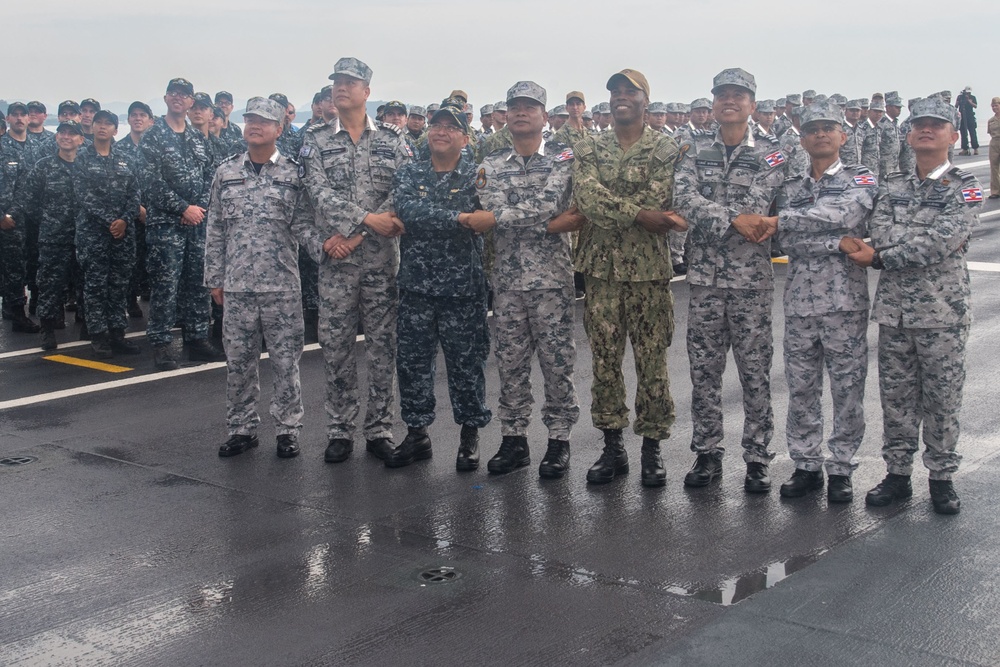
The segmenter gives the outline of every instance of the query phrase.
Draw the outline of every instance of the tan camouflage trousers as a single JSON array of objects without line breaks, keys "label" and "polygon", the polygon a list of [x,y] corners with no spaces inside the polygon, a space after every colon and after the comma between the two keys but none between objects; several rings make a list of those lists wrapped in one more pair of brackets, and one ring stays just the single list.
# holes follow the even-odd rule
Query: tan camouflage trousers
[{"label": "tan camouflage trousers", "polygon": [[360,411],[356,349],[359,321],[365,334],[365,353],[369,391],[364,426],[364,437],[368,440],[391,437],[396,386],[395,366],[397,343],[396,335],[398,294],[395,271],[366,269],[358,266],[325,259],[319,266],[319,339],[323,352],[326,374],[326,396],[325,405],[328,437],[352,439],[356,428],[356,421]]},{"label": "tan camouflage trousers", "polygon": [[722,377],[726,367],[728,350],[732,348],[742,387],[745,420],[741,443],[744,449],[743,461],[767,463],[775,456],[767,449],[773,434],[773,413],[771,404],[770,373],[773,354],[772,331],[773,290],[740,290],[691,285],[690,292],[687,344],[692,385],[692,406],[693,432],[691,450],[697,453],[723,453]]},{"label": "tan camouflage trousers", "polygon": [[545,402],[542,407],[542,418],[551,439],[569,440],[573,426],[578,422],[580,410],[573,379],[576,354],[574,335],[574,314],[575,290],[571,285],[558,289],[544,289],[525,291],[499,291],[494,296],[496,354],[501,385],[498,411],[502,436],[525,436],[529,425],[533,402],[531,379],[532,358],[536,352],[543,378]]},{"label": "tan camouflage trousers", "polygon": [[[848,311],[805,317],[787,316],[785,321],[784,354],[785,373],[789,394],[786,431],[789,454],[798,470],[817,471],[825,467],[827,474],[850,476],[857,466],[855,455],[861,444],[866,429],[863,405],[868,364],[867,328],[868,324],[868,311]],[[828,374],[833,408],[833,427],[827,445],[831,457],[825,460],[822,448],[824,421],[822,412],[823,374],[824,365]]]},{"label": "tan camouflage trousers", "polygon": [[266,341],[272,372],[273,388],[270,409],[277,435],[299,433],[304,412],[302,403],[299,364],[303,346],[303,321],[300,292],[295,291],[265,293],[239,292],[226,292],[223,322],[223,337],[227,359],[227,422],[229,435],[253,435],[260,421],[256,408],[260,395],[259,374],[259,362],[262,338]]},{"label": "tan camouflage trousers", "polygon": [[666,356],[673,334],[673,300],[668,280],[633,282],[607,281],[587,275],[584,325],[592,349],[593,365],[592,402],[592,424],[599,429],[623,429],[629,425],[629,410],[626,404],[626,389],[622,370],[626,341],[630,339],[633,350],[637,380],[635,407],[636,416],[633,429],[639,435],[660,440],[669,438],[675,418],[675,407],[670,392]]},{"label": "tan camouflage trousers", "polygon": [[955,452],[960,431],[959,418],[965,376],[965,349],[969,331],[968,326],[927,329],[906,329],[880,325],[878,349],[879,382],[883,416],[883,441],[882,454],[890,474],[911,475],[914,455],[918,450],[921,427],[925,447],[923,462],[930,472],[930,479],[949,480],[958,469],[961,456]]}]

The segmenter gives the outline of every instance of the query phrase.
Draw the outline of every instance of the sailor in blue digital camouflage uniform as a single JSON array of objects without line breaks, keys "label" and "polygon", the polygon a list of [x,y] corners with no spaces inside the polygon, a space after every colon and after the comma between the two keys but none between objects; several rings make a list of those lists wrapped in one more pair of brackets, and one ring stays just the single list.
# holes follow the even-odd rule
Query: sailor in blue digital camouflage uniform
[{"label": "sailor in blue digital camouflage uniform", "polygon": [[493,415],[485,403],[485,367],[489,349],[489,329],[487,321],[487,290],[483,264],[483,237],[464,224],[485,214],[479,209],[475,188],[476,168],[466,148],[469,130],[461,99],[449,97],[431,118],[427,136],[428,159],[408,163],[396,172],[393,191],[394,208],[406,230],[400,240],[400,249],[397,369],[402,417],[408,428],[407,437],[385,459],[387,467],[400,467],[431,456],[432,445],[426,429],[435,419],[434,377],[438,343],[443,351],[454,421],[461,426],[455,467],[460,471],[476,470],[480,461],[478,431],[489,423]]},{"label": "sailor in blue digital camouflage uniform", "polygon": [[[794,109],[801,122],[801,146],[810,159],[808,171],[789,174],[778,195],[778,238],[789,259],[783,299],[785,317],[784,363],[789,395],[786,429],[788,451],[796,466],[790,480],[779,488],[783,497],[799,497],[824,486],[824,465],[829,476],[828,501],[847,502],[853,499],[851,476],[857,465],[855,457],[866,431],[863,404],[868,363],[867,327],[869,298],[866,270],[853,263],[841,249],[842,237],[864,237],[878,188],[875,176],[864,166],[845,166],[839,159],[839,148],[846,140],[840,108],[827,102]],[[822,447],[824,430],[822,403],[824,365],[828,373],[833,407],[833,428],[828,441],[829,457],[824,459]],[[791,125],[783,136],[790,136],[794,129]]]},{"label": "sailor in blue digital camouflage uniform", "polygon": [[572,205],[573,148],[557,140],[543,142],[542,131],[545,121],[546,90],[532,81],[519,81],[507,91],[508,122],[514,145],[486,156],[476,179],[481,204],[488,214],[483,223],[471,222],[476,231],[489,228],[494,230],[495,258],[491,279],[496,333],[496,354],[500,379],[499,412],[502,440],[498,453],[487,464],[491,473],[508,473],[531,462],[527,437],[533,402],[531,379],[532,358],[537,354],[543,378],[545,402],[542,407],[542,420],[548,430],[547,451],[539,466],[540,477],[560,478],[568,471],[570,460],[570,437],[580,411],[573,376],[576,354],[574,337],[575,292],[569,233],[581,228],[585,218]]},{"label": "sailor in blue digital camouflage uniform", "polygon": [[171,348],[172,338],[171,330],[177,323],[182,326],[191,361],[222,361],[225,356],[209,342],[210,296],[203,283],[205,231],[204,218],[212,175],[212,162],[203,137],[187,122],[185,115],[193,104],[194,88],[190,82],[180,77],[169,81],[164,99],[168,110],[143,135],[139,145],[142,167],[146,171],[141,180],[147,186],[149,205],[147,216],[147,265],[151,293],[147,337],[153,347],[154,364],[158,370],[174,370],[178,364]]},{"label": "sailor in blue digital camouflage uniform", "polygon": [[41,329],[26,313],[24,244],[25,245],[25,220],[16,220],[10,215],[17,186],[26,174],[28,167],[19,151],[0,142],[0,295],[3,299],[3,318],[11,320],[13,332],[28,333],[38,333]]},{"label": "sailor in blue digital camouflage uniform", "polygon": [[871,319],[879,324],[879,384],[883,415],[883,456],[889,474],[865,496],[867,505],[882,506],[912,496],[911,473],[921,434],[925,448],[922,461],[929,472],[929,489],[934,512],[956,515],[962,506],[952,480],[962,458],[956,451],[960,428],[959,418],[965,375],[966,345],[972,318],[970,281],[966,257],[973,230],[978,224],[983,198],[982,186],[973,175],[949,163],[948,151],[958,138],[956,109],[935,96],[912,104],[908,140],[916,159],[915,172],[890,174],[883,182],[869,228],[872,246],[855,237],[851,259],[861,266],[870,266],[881,271]]},{"label": "sailor in blue digital camouflage uniform", "polygon": [[713,80],[713,113],[720,126],[717,132],[695,136],[680,147],[682,156],[676,171],[675,208],[690,223],[686,247],[690,292],[687,342],[692,388],[693,433],[691,447],[698,457],[684,481],[687,486],[704,486],[721,477],[723,451],[722,378],[731,346],[743,389],[744,427],[741,442],[747,472],[743,486],[748,493],[770,491],[769,464],[774,455],[768,448],[774,430],[769,376],[773,354],[772,331],[773,280],[769,239],[775,228],[765,220],[785,175],[785,158],[772,135],[755,137],[748,120],[754,106],[756,83],[753,75],[739,68],[723,70]]},{"label": "sailor in blue digital camouflage uniform", "polygon": [[328,446],[323,458],[332,463],[345,461],[351,455],[359,408],[356,343],[359,321],[363,327],[369,391],[363,430],[368,450],[383,460],[394,448],[391,431],[395,396],[398,242],[404,226],[393,211],[391,189],[394,172],[411,158],[411,152],[398,130],[382,125],[367,117],[365,105],[370,93],[371,69],[357,58],[341,58],[334,67],[332,91],[340,118],[307,129],[300,154],[304,178],[326,255],[319,268],[319,336],[326,367],[326,405]]},{"label": "sailor in blue digital camouflage uniform", "polygon": [[107,110],[99,110],[94,115],[92,125],[94,136],[93,143],[80,149],[76,163],[79,205],[76,227],[77,254],[84,276],[83,292],[85,317],[92,347],[98,358],[109,358],[116,354],[134,355],[140,352],[138,345],[126,340],[128,289],[135,259],[135,222],[140,212],[140,188],[133,156],[113,141],[118,129],[118,116]]},{"label": "sailor in blue digital camouflage uniform", "polygon": [[249,151],[223,161],[214,176],[207,219],[205,266],[205,286],[211,289],[214,302],[225,304],[223,334],[227,355],[227,423],[229,438],[218,450],[221,457],[235,456],[258,445],[259,360],[262,340],[266,340],[273,381],[270,411],[275,426],[278,458],[293,458],[300,452],[298,440],[303,414],[299,366],[303,343],[303,327],[298,260],[300,242],[315,258],[322,252],[322,242],[312,221],[297,164],[276,149],[286,111],[279,102],[256,96],[246,103],[244,139]]}]

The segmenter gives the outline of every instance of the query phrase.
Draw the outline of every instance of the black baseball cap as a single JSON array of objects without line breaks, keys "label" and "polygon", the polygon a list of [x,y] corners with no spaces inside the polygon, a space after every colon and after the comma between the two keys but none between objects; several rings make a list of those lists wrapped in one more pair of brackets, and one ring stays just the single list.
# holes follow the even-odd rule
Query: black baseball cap
[{"label": "black baseball cap", "polygon": [[281,93],[274,93],[269,95],[269,99],[277,102],[283,106],[287,110],[289,103],[287,96]]},{"label": "black baseball cap", "polygon": [[96,111],[100,111],[102,107],[101,106],[100,102],[92,98],[87,98],[81,101],[80,105],[81,111],[83,107],[88,106],[92,107]]},{"label": "black baseball cap", "polygon": [[7,109],[7,115],[19,112],[26,115],[28,112],[27,106],[21,102],[11,102]]},{"label": "black baseball cap", "polygon": [[153,114],[150,107],[146,103],[139,101],[135,101],[129,105],[128,111],[128,115],[131,115],[135,110],[139,110],[147,114],[151,118],[153,118]]},{"label": "black baseball cap", "polygon": [[79,114],[80,112],[80,105],[74,101],[70,100],[65,100],[58,105],[57,113],[62,114],[66,110]]},{"label": "black baseball cap", "polygon": [[58,132],[64,129],[67,129],[76,133],[84,137],[84,133],[82,125],[78,121],[72,120],[66,120],[61,122],[60,122],[57,128],[57,132]]},{"label": "black baseball cap", "polygon": [[43,113],[47,113],[46,107],[41,101],[36,100],[27,102],[27,107],[28,111],[39,111]]},{"label": "black baseball cap", "polygon": [[166,88],[166,92],[169,92],[173,89],[180,89],[188,95],[193,96],[195,91],[192,83],[184,78],[179,77],[170,80]]},{"label": "black baseball cap", "polygon": [[117,128],[119,124],[119,120],[118,115],[106,109],[96,111],[93,121],[105,120],[113,124]]},{"label": "black baseball cap", "polygon": [[234,98],[231,92],[225,91],[220,91],[215,94],[214,100],[216,104],[222,99],[227,99],[230,103],[234,103]]},{"label": "black baseball cap", "polygon": [[214,104],[211,97],[206,93],[202,92],[198,92],[193,95],[194,102],[194,106],[203,106],[209,108],[213,108]]}]

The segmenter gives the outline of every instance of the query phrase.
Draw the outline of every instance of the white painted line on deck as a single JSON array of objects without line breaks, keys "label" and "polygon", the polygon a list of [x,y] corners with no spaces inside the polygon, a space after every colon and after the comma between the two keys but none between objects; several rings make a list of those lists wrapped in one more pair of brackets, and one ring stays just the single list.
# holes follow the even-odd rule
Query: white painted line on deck
[{"label": "white painted line on deck", "polygon": [[978,262],[968,262],[968,266],[969,270],[974,271],[1000,272],[1000,263]]},{"label": "white painted line on deck", "polygon": [[991,218],[998,216],[1000,216],[1000,208],[989,212],[980,214],[980,220]]},{"label": "white painted line on deck", "polygon": [[[14,358],[22,356],[27,356],[44,352],[40,347],[36,348],[30,348],[12,351],[0,354],[0,360],[10,358]],[[70,341],[72,342],[60,343],[57,350],[67,350],[90,345],[90,341]],[[135,338],[145,336],[145,331],[129,333],[124,336],[127,338]]]}]

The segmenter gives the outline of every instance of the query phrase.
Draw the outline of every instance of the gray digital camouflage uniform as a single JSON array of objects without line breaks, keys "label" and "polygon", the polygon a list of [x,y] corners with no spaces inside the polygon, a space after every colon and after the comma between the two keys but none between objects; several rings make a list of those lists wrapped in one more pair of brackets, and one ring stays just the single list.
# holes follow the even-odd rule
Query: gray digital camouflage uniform
[{"label": "gray digital camouflage uniform", "polygon": [[887,116],[883,116],[876,125],[874,130],[878,136],[879,148],[879,173],[883,179],[890,173],[898,170],[900,157],[900,140],[897,127]]},{"label": "gray digital camouflage uniform", "polygon": [[151,293],[147,336],[152,346],[168,345],[172,339],[171,328],[177,324],[183,326],[185,341],[207,339],[210,313],[210,297],[203,280],[205,232],[205,224],[191,225],[182,224],[181,216],[190,204],[207,209],[212,172],[212,159],[206,147],[204,136],[187,124],[183,133],[174,132],[161,116],[143,135],[138,148],[146,175],[141,180],[146,186],[149,203],[147,214],[147,266]]},{"label": "gray digital camouflage uniform", "polygon": [[499,408],[502,436],[526,436],[533,404],[530,375],[533,355],[537,352],[543,378],[545,399],[541,416],[551,439],[568,440],[580,413],[573,377],[576,354],[574,338],[575,296],[569,234],[547,234],[548,222],[571,207],[573,149],[555,140],[541,144],[537,153],[526,159],[511,149],[501,149],[486,157],[476,182],[482,207],[492,212],[497,220],[494,230],[495,261],[492,273],[497,359],[501,385]]},{"label": "gray digital camouflage uniform", "polygon": [[306,203],[297,164],[276,151],[257,175],[247,153],[224,161],[215,173],[207,217],[204,286],[224,289],[223,338],[227,356],[227,422],[229,435],[255,435],[260,419],[256,409],[259,398],[259,360],[262,336],[266,341],[274,381],[270,410],[277,435],[299,433],[303,412],[299,368],[303,342],[303,325],[298,268],[299,240],[318,258],[323,248]]},{"label": "gray digital camouflage uniform", "polygon": [[573,192],[576,204],[587,220],[580,232],[574,266],[586,279],[585,326],[593,353],[592,422],[598,429],[622,429],[630,425],[622,366],[627,339],[632,342],[637,378],[634,431],[639,435],[659,440],[668,438],[675,419],[674,404],[670,393],[666,357],[673,333],[673,300],[669,285],[672,269],[667,236],[649,233],[634,220],[640,210],[670,210],[677,148],[673,139],[646,126],[640,139],[626,151],[621,147],[613,130],[581,140],[574,148]]},{"label": "gray digital camouflage uniform", "polygon": [[[79,206],[76,224],[76,242],[78,258],[84,273],[84,310],[88,331],[91,335],[111,331],[124,332],[127,326],[127,299],[135,258],[135,221],[139,214],[140,198],[139,183],[133,160],[128,153],[112,145],[109,156],[100,156],[92,144],[80,149],[76,160]],[[118,218],[126,223],[125,236],[120,239],[113,239],[109,227]]]},{"label": "gray digital camouflage uniform", "polygon": [[867,120],[861,120],[854,127],[845,121],[842,126],[847,136],[847,142],[840,148],[840,160],[847,166],[862,165],[868,168],[878,179],[880,166],[879,149],[879,135],[874,126]]},{"label": "gray digital camouflage uniform", "polygon": [[429,159],[408,163],[396,172],[392,202],[407,231],[400,239],[398,338],[397,370],[399,382],[402,419],[409,427],[426,427],[435,420],[434,378],[438,343],[444,354],[449,394],[455,423],[481,429],[491,421],[493,415],[486,405],[485,370],[490,341],[482,236],[458,223],[458,214],[478,209],[475,187],[476,171],[471,155],[463,152],[457,168],[446,175],[435,172]]},{"label": "gray digital camouflage uniform", "polygon": [[786,161],[775,138],[755,139],[749,127],[743,140],[728,157],[721,134],[696,136],[691,144],[681,146],[682,158],[677,167],[675,208],[689,223],[687,251],[690,292],[687,344],[693,388],[692,399],[693,434],[691,449],[698,453],[723,453],[722,380],[728,349],[732,347],[742,386],[745,418],[742,441],[745,462],[768,463],[774,455],[767,449],[774,431],[770,389],[770,371],[773,353],[772,331],[773,279],[769,243],[752,243],[735,231],[730,222],[742,213],[766,215],[784,178]]},{"label": "gray digital camouflage uniform", "polygon": [[[320,321],[319,334],[325,361],[327,378],[326,399],[328,438],[353,438],[359,403],[355,348],[359,321],[364,329],[369,390],[363,433],[368,441],[391,436],[395,387],[396,327],[398,299],[396,277],[399,261],[398,240],[370,233],[353,253],[343,259],[322,258],[319,270]],[[392,210],[391,187],[395,171],[410,159],[410,150],[397,132],[367,118],[367,126],[356,145],[337,121],[308,128],[299,157],[305,174],[303,180],[316,213],[315,222],[323,239],[339,234],[349,238],[364,231],[363,221],[367,214]]]},{"label": "gray digital camouflage uniform", "polygon": [[905,174],[914,174],[916,167],[916,158],[913,150],[907,141],[911,126],[909,118],[899,124],[898,130],[900,151],[899,154],[899,165],[898,170]]},{"label": "gray digital camouflage uniform", "polygon": [[880,189],[879,200],[870,225],[871,239],[883,265],[871,317],[879,326],[879,381],[883,412],[883,456],[890,474],[910,475],[922,428],[925,450],[922,458],[932,480],[949,480],[958,468],[961,457],[956,451],[965,372],[965,348],[971,322],[971,290],[966,258],[972,231],[977,226],[984,193],[976,177],[946,162],[921,181],[913,174],[892,173]]},{"label": "gray digital camouflage uniform", "polygon": [[801,146],[801,134],[793,125],[789,125],[785,132],[782,133],[779,140],[780,149],[786,160],[786,173],[788,177],[792,177],[806,174],[810,168],[810,158],[808,154]]},{"label": "gray digital camouflage uniform", "polygon": [[856,265],[838,249],[842,237],[864,238],[878,188],[873,174],[863,167],[845,167],[838,160],[816,181],[810,174],[790,176],[778,193],[779,240],[789,259],[783,302],[785,315],[784,362],[789,395],[786,431],[789,453],[797,468],[815,472],[824,466],[822,446],[824,426],[821,401],[824,364],[829,377],[833,409],[833,427],[828,443],[830,457],[825,464],[827,474],[850,476],[858,464],[854,458],[865,433],[863,402],[868,363],[867,329],[869,300],[866,270]]}]

